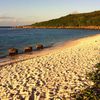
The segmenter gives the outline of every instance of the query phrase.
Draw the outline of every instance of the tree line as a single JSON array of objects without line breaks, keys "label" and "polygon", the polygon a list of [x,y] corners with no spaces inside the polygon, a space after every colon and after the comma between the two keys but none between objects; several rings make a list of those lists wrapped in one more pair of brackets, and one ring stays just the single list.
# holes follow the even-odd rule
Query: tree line
[{"label": "tree line", "polygon": [[50,27],[63,27],[67,26],[65,27],[70,26],[100,26],[100,11],[94,11],[96,12],[86,13],[74,14],[70,14],[66,16],[56,19],[54,19],[47,21],[37,23],[33,24],[31,25],[33,26],[37,26],[37,27],[41,26]]}]

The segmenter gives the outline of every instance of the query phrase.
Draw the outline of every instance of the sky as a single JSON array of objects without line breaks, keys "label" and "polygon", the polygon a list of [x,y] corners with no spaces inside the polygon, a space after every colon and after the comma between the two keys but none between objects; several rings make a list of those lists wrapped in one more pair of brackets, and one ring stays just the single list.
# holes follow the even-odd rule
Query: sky
[{"label": "sky", "polygon": [[0,26],[6,26],[11,25],[9,26],[24,25],[29,25],[36,22],[39,22],[48,20],[58,18],[62,16],[63,16],[73,13],[79,13],[90,12],[98,10],[100,10],[100,0],[0,0]]}]

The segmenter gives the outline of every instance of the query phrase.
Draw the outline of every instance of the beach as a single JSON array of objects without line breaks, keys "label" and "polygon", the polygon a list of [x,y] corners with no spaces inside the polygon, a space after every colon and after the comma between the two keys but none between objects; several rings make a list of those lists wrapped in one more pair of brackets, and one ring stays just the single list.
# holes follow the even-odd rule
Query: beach
[{"label": "beach", "polygon": [[70,41],[68,42],[52,48],[51,49],[47,49],[39,52],[33,53],[27,56],[27,55],[19,57],[18,61],[14,60],[13,60],[9,62],[1,63],[0,68],[0,99],[3,100],[71,100],[71,94],[76,93],[83,90],[89,86],[92,86],[94,83],[90,81],[88,76],[86,75],[89,73],[97,70],[95,66],[96,64],[100,63],[100,36],[99,34],[97,35],[83,38],[76,40]]}]

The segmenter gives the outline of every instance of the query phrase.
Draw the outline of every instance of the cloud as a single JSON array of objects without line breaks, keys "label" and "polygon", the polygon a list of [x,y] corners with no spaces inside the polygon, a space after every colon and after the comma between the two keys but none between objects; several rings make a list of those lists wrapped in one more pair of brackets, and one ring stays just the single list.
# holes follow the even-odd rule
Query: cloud
[{"label": "cloud", "polygon": [[81,12],[78,11],[72,11],[71,14],[77,14]]},{"label": "cloud", "polygon": [[1,15],[0,18],[0,26],[2,26],[6,25],[4,26],[8,25],[6,26],[12,25],[10,26],[23,25],[29,25],[34,23],[37,22],[43,21],[43,17],[37,16],[33,16],[35,15],[31,16],[21,17],[17,17],[11,16]]},{"label": "cloud", "polygon": [[4,16],[0,16],[0,19],[3,20],[9,20],[16,19],[14,17]]},{"label": "cloud", "polygon": [[27,25],[28,24],[29,25],[33,23],[33,20],[30,18],[19,18],[7,16],[0,16],[0,26],[10,26],[23,25]]}]

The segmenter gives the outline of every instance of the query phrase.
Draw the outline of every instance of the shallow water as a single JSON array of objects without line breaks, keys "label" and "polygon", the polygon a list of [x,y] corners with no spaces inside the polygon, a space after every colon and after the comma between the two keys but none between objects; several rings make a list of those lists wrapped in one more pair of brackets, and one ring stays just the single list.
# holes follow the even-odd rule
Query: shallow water
[{"label": "shallow water", "polygon": [[43,44],[46,48],[47,47],[60,43],[71,40],[80,38],[92,35],[99,34],[100,34],[100,30],[90,30],[74,29],[18,29],[4,28],[0,28],[0,57],[3,57],[8,55],[7,52],[8,49],[14,47],[14,48],[18,48],[19,49],[19,53],[22,53],[24,48],[28,46],[32,46],[33,48],[34,49],[35,49],[35,45],[39,43]]}]

